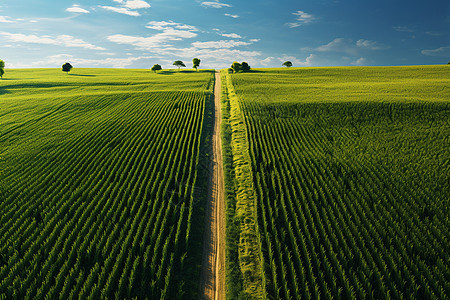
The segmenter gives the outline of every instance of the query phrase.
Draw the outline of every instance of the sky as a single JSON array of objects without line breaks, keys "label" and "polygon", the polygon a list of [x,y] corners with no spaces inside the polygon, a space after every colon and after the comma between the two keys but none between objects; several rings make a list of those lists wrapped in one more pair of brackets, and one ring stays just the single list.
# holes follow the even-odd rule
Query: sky
[{"label": "sky", "polygon": [[280,67],[284,61],[291,61],[295,67],[334,66],[372,66],[445,64],[450,61],[450,1],[446,0],[288,0],[207,0],[57,0],[0,0],[0,59],[4,60],[7,68],[34,68],[59,67],[69,61],[74,67],[149,68],[158,63],[165,69],[176,68],[172,65],[175,60],[182,60],[191,69],[194,56],[201,59],[201,68],[227,68],[234,61],[246,61],[253,67]]}]

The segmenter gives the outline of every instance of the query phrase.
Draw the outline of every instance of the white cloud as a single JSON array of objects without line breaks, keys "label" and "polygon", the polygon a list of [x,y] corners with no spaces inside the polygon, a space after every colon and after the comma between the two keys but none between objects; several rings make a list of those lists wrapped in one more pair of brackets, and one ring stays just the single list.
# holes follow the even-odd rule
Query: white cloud
[{"label": "white cloud", "polygon": [[132,9],[137,9],[150,8],[151,6],[146,1],[140,0],[128,0],[130,1],[125,1],[127,2],[123,5],[127,8]]},{"label": "white cloud", "polygon": [[241,36],[235,33],[232,33],[228,34],[222,34],[220,35],[225,37],[238,39],[242,38]]},{"label": "white cloud", "polygon": [[360,51],[365,50],[381,50],[390,48],[386,46],[373,41],[362,39],[358,40],[356,43],[350,39],[341,38],[337,38],[327,44],[318,47],[314,50],[321,52],[337,52],[346,53],[352,55],[357,55]]},{"label": "white cloud", "polygon": [[234,19],[241,17],[239,15],[233,14],[229,14],[227,13],[223,15],[233,18],[236,18]]},{"label": "white cloud", "polygon": [[197,37],[197,29],[195,26],[169,21],[150,21],[146,27],[150,29],[161,31],[161,32],[148,37],[136,36],[131,36],[119,34],[108,36],[108,40],[115,43],[132,45],[133,46],[140,50],[144,50],[155,51],[156,48],[168,47],[172,46],[171,42]]},{"label": "white cloud", "polygon": [[399,32],[407,32],[411,33],[415,31],[415,30],[412,29],[406,26],[394,26],[393,29]]},{"label": "white cloud", "polygon": [[274,64],[274,61],[278,61],[273,57],[268,57],[260,61],[260,64],[264,66],[270,66]]},{"label": "white cloud", "polygon": [[295,22],[287,23],[287,25],[291,28],[293,28],[308,24],[316,20],[316,17],[311,14],[310,14],[300,10],[292,14],[296,16],[298,16],[297,17]]},{"label": "white cloud", "polygon": [[445,34],[443,32],[433,31],[428,31],[424,33],[431,36],[441,36]]},{"label": "white cloud", "polygon": [[300,66],[305,67],[314,65],[313,64],[313,60],[317,57],[313,54],[311,54],[303,61],[293,56],[289,56],[285,55],[280,58],[279,60],[282,64],[283,63],[286,61],[290,61],[292,62],[294,67],[296,66]]},{"label": "white cloud", "polygon": [[250,45],[252,43],[242,41],[228,40],[222,40],[220,41],[196,42],[192,43],[192,47],[193,46],[197,48],[212,48],[221,49],[237,47]]},{"label": "white cloud", "polygon": [[0,23],[15,23],[15,21],[11,20],[11,18],[7,16],[0,16]]},{"label": "white cloud", "polygon": [[352,54],[354,54],[355,50],[355,48],[353,44],[352,45],[353,41],[349,39],[339,38],[337,38],[325,45],[320,46],[314,50],[316,50],[322,52],[344,52]]},{"label": "white cloud", "polygon": [[89,13],[89,11],[80,7],[80,5],[78,5],[74,4],[73,6],[66,9],[67,12],[80,13]]},{"label": "white cloud", "polygon": [[429,56],[437,56],[450,57],[450,46],[446,46],[448,47],[442,47],[435,49],[427,50],[423,50],[420,52],[424,55]]},{"label": "white cloud", "polygon": [[370,50],[381,50],[389,48],[385,46],[376,42],[368,40],[361,39],[356,42],[356,46],[362,48]]},{"label": "white cloud", "polygon": [[159,30],[164,30],[172,26],[177,26],[175,25],[179,24],[172,21],[150,21],[146,27],[150,29]]},{"label": "white cloud", "polygon": [[132,16],[140,16],[140,13],[136,11],[129,10],[128,8],[122,7],[104,6],[98,6],[101,8],[118,13],[127,15]]},{"label": "white cloud", "polygon": [[109,6],[98,6],[101,8],[118,13],[127,15],[132,16],[141,16],[141,14],[137,11],[135,10],[146,8],[150,8],[151,6],[146,1],[140,0],[130,0],[126,1],[120,0],[112,0],[117,3],[121,4],[121,7]]},{"label": "white cloud", "polygon": [[64,62],[69,61],[75,68],[80,67],[102,67],[123,68],[127,67],[138,61],[152,59],[152,56],[141,56],[137,57],[117,58],[95,59],[91,59],[79,58],[72,55],[66,54],[59,54],[55,55],[49,56],[42,60],[29,63],[11,63],[11,68],[20,68],[39,67],[60,67]]},{"label": "white cloud", "polygon": [[221,3],[217,1],[218,2],[202,2],[201,5],[205,7],[218,8],[228,7],[232,7],[231,5],[223,3]]},{"label": "white cloud", "polygon": [[194,26],[183,24],[178,24],[174,27],[181,30],[197,31],[198,29]]},{"label": "white cloud", "polygon": [[105,48],[96,46],[82,40],[69,35],[60,35],[55,37],[47,36],[28,35],[22,34],[15,34],[4,32],[0,32],[0,36],[1,34],[13,42],[32,43],[37,44],[54,45],[59,46],[83,48],[93,50],[106,50]]},{"label": "white cloud", "polygon": [[247,61],[250,65],[254,65],[258,63],[257,57],[261,55],[261,52],[257,51],[250,51],[234,49],[212,49],[210,48],[200,49],[193,47],[189,48],[183,48],[179,49],[175,48],[168,48],[160,50],[160,54],[165,56],[165,57],[169,56],[176,57],[183,60],[189,60],[193,57],[197,57],[201,58],[203,67],[216,68],[228,68],[233,61]]},{"label": "white cloud", "polygon": [[[152,21],[148,23],[146,28],[158,31],[147,36],[134,36],[119,34],[108,36],[107,39],[111,42],[131,46],[136,50],[145,51],[147,55],[151,55],[155,56],[155,61],[161,64],[167,64],[171,66],[174,58],[189,61],[194,57],[198,57],[202,59],[202,67],[217,68],[223,68],[228,67],[234,60],[243,61],[247,61],[251,65],[260,62],[257,58],[262,53],[257,51],[251,51],[239,50],[238,47],[247,46],[260,40],[254,39],[249,41],[231,40],[232,38],[243,38],[235,33],[223,33],[225,36],[230,38],[230,40],[208,41],[194,41],[189,47],[179,47],[177,43],[193,38],[198,37],[198,29],[194,26],[175,22],[171,20],[164,21]],[[216,29],[218,35],[223,35],[220,30]]]},{"label": "white cloud", "polygon": [[153,48],[160,47],[162,42],[163,44],[165,39],[159,38],[156,36],[149,37],[131,36],[124,35],[120,34],[115,34],[117,35],[112,35],[107,37],[108,40],[115,43],[120,44],[126,44],[134,46],[139,49],[142,50],[150,50]]},{"label": "white cloud", "polygon": [[194,26],[178,23],[171,21],[152,21],[148,23],[147,28],[162,31],[175,28],[177,29],[191,31],[198,31],[198,29]]},{"label": "white cloud", "polygon": [[110,36],[109,35],[107,39],[112,42],[120,44],[126,44],[134,46],[140,50],[154,50],[154,48],[159,48],[163,46],[171,46],[168,42],[175,41],[179,41],[183,39],[192,38],[197,36],[197,34],[193,32],[189,31],[185,31],[173,29],[168,29],[163,32],[149,37],[131,36],[123,35],[119,34]]},{"label": "white cloud", "polygon": [[260,39],[250,39],[250,42],[255,43],[260,41]]},{"label": "white cloud", "polygon": [[358,66],[364,66],[368,64],[366,63],[368,63],[366,58],[362,57],[358,59],[352,62],[351,61],[351,65]]}]

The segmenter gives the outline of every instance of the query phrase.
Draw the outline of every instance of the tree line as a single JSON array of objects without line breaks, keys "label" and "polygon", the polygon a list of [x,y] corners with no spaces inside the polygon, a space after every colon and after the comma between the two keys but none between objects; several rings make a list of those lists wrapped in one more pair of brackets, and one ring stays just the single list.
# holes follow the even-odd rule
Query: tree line
[{"label": "tree line", "polygon": [[[201,61],[199,58],[195,58],[192,60],[193,66],[193,68],[195,68],[197,72],[200,65]],[[186,67],[186,66],[183,61],[179,60],[177,60],[172,64],[177,67],[179,71],[181,67]],[[161,65],[157,64],[156,64],[150,69],[154,72],[161,70],[163,70],[162,69]]]},{"label": "tree line", "polygon": [[[229,73],[247,72],[251,69],[247,62],[239,63],[235,61],[228,70]],[[62,65],[62,71],[68,74],[73,67],[70,63],[66,62],[66,63]],[[0,59],[0,78],[2,79],[5,72],[4,67],[5,69],[5,62]],[[182,60],[176,60],[173,65],[178,67],[178,71],[182,67],[187,67]],[[197,58],[193,58],[193,66],[198,72],[198,67],[200,66],[201,60]],[[154,72],[162,70],[162,65],[156,64],[150,69]],[[281,65],[289,68],[294,64],[290,61],[286,61]],[[450,64],[450,61],[447,63]]]},{"label": "tree line", "polygon": [[[248,72],[252,68],[245,62],[239,63],[235,61],[228,70],[230,74],[231,73]],[[67,74],[71,71],[73,67],[70,63],[66,62],[66,63],[62,65],[62,71],[67,73]],[[197,72],[200,65],[201,61],[199,58],[195,58],[192,60],[193,66]],[[5,72],[4,70],[5,64],[4,60],[0,60],[0,77],[1,80]],[[172,64],[177,67],[179,71],[181,67],[186,67],[183,61],[179,60],[177,60]],[[162,70],[162,65],[156,64],[150,69],[154,72]],[[287,61],[283,63],[283,66],[291,67],[293,62]]]}]

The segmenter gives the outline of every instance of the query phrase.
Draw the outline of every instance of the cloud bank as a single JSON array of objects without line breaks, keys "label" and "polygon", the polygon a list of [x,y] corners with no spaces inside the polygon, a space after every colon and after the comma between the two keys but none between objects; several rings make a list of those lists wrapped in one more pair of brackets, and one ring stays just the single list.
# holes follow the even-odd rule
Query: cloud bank
[{"label": "cloud bank", "polygon": [[423,50],[420,52],[424,55],[429,56],[450,57],[450,46],[446,46],[448,47],[442,47],[435,49],[427,50]]},{"label": "cloud bank", "polygon": [[96,46],[85,41],[81,39],[78,39],[72,36],[68,35],[59,35],[55,37],[47,36],[28,35],[17,33],[16,34],[5,32],[0,32],[0,35],[2,35],[10,41],[20,43],[28,43],[49,45],[83,48],[93,50],[106,50],[105,48]]}]

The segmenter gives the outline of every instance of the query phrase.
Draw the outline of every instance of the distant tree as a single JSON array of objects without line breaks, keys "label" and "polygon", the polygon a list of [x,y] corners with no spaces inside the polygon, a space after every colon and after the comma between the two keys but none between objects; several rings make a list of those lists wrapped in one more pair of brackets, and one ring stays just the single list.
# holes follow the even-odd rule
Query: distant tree
[{"label": "distant tree", "polygon": [[162,67],[158,64],[156,64],[150,69],[154,72],[161,70],[162,70]]},{"label": "distant tree", "polygon": [[2,60],[0,60],[0,78],[2,79],[3,74],[5,73],[4,69],[5,65],[5,62]]},{"label": "distant tree", "polygon": [[241,65],[241,64],[235,61],[231,66],[231,69],[233,69],[233,72],[236,73],[240,71],[242,66]]},{"label": "distant tree", "polygon": [[282,65],[287,67],[289,67],[287,68],[292,67],[292,65],[293,65],[291,61],[287,61],[282,64]]},{"label": "distant tree", "polygon": [[241,68],[243,72],[247,72],[250,71],[251,68],[250,67],[247,62],[242,62],[241,67]]},{"label": "distant tree", "polygon": [[235,61],[231,66],[231,70],[232,69],[234,73],[243,72],[247,72],[251,69],[247,62],[245,62],[239,63]]},{"label": "distant tree", "polygon": [[198,68],[200,64],[201,60],[197,58],[194,58],[193,61],[193,68],[195,68],[198,72]]},{"label": "distant tree", "polygon": [[63,65],[62,66],[62,71],[67,73],[68,74],[71,70],[73,68],[71,64],[67,62]]},{"label": "distant tree", "polygon": [[234,72],[233,68],[229,68],[227,69],[229,74],[232,74]]},{"label": "distant tree", "polygon": [[173,65],[178,67],[178,71],[180,68],[181,67],[186,67],[186,65],[180,60],[178,60],[174,62]]}]

